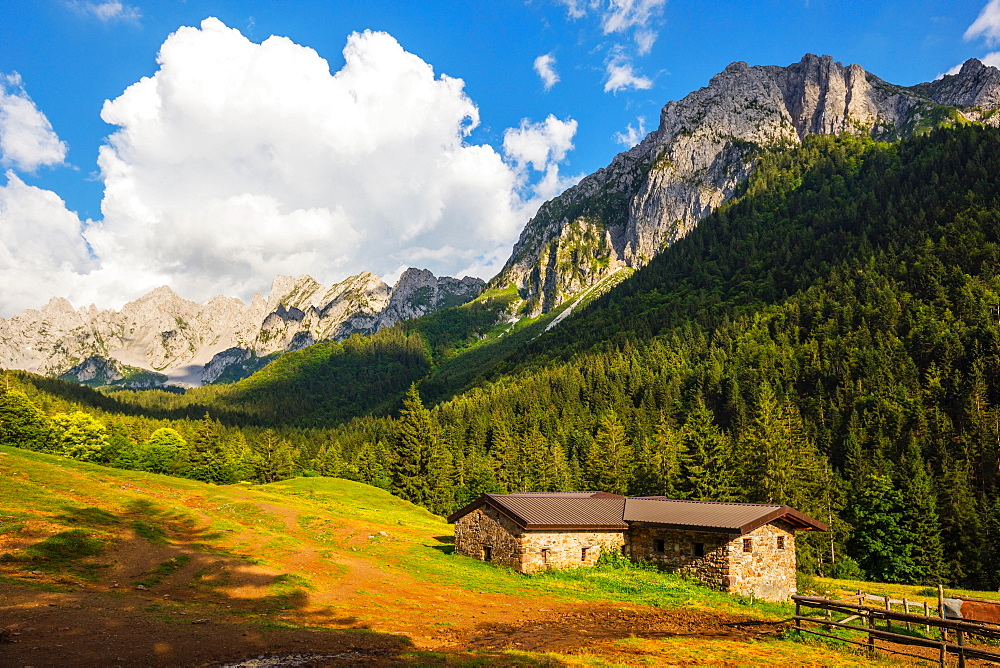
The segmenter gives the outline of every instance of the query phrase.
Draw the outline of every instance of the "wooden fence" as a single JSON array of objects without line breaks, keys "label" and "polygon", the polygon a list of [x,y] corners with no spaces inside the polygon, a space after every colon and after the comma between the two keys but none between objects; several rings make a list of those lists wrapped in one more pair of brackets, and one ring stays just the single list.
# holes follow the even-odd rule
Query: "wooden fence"
[{"label": "wooden fence", "polygon": [[[956,657],[960,668],[964,667],[967,658],[1000,663],[1000,648],[996,651],[966,645],[970,638],[1000,640],[1000,627],[991,625],[954,619],[945,619],[940,616],[909,613],[911,606],[930,611],[926,605],[913,602],[896,601],[883,597],[873,597],[859,594],[860,603],[819,597],[792,596],[796,606],[795,623],[797,629],[812,634],[831,638],[868,648],[872,652],[879,650],[927,660],[927,656],[876,645],[876,639],[900,645],[930,648],[937,651],[940,665],[946,665],[949,653]],[[866,634],[866,640],[838,636],[828,632],[836,628]],[[939,640],[905,633],[917,631],[931,632],[932,628],[938,630]],[[803,608],[822,610],[823,616],[802,615]],[[893,602],[905,605],[906,612],[890,609]],[[883,606],[865,605],[865,600],[880,600]],[[809,623],[825,627],[826,632],[804,625]],[[955,635],[955,643],[950,642],[950,633]],[[843,615],[839,620],[835,615]],[[899,632],[893,631],[895,625]]]}]

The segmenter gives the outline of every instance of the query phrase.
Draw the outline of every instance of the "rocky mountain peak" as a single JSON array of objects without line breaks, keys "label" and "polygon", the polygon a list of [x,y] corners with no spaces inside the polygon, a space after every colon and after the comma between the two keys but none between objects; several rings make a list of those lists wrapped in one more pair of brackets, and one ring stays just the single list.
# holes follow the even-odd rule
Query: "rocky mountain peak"
[{"label": "rocky mountain peak", "polygon": [[972,108],[973,114],[979,116],[984,111],[996,109],[1000,104],[1000,71],[995,67],[986,65],[973,57],[964,63],[957,74],[944,76],[934,81],[914,86],[913,90],[940,104],[951,106]]},{"label": "rocky mountain peak", "polygon": [[734,195],[751,172],[761,151],[799,144],[808,134],[860,134],[890,141],[928,130],[942,123],[974,121],[1000,125],[1000,70],[969,60],[957,74],[909,88],[891,84],[853,64],[846,66],[827,55],[806,54],[799,62],[786,66],[751,66],[741,60],[730,64],[704,87],[662,107],[658,128],[633,148],[617,155],[609,164],[542,206],[523,231],[504,269],[490,284],[496,286],[516,285],[526,298],[525,310],[531,314],[547,311],[624,267],[639,268],[691,230],[698,222]]}]

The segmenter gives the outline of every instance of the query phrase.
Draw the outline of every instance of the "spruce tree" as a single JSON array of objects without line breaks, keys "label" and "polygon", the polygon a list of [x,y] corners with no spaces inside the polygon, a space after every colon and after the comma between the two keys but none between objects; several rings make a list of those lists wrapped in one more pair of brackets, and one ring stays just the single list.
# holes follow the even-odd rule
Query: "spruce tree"
[{"label": "spruce tree", "polygon": [[417,504],[424,504],[431,495],[430,483],[427,478],[428,464],[432,455],[439,448],[437,430],[429,411],[425,408],[415,385],[411,385],[404,400],[400,418],[397,425],[397,435],[395,447],[395,458],[391,471],[391,491],[398,496]]},{"label": "spruce tree", "polygon": [[631,481],[633,464],[631,460],[631,449],[628,444],[625,429],[617,415],[612,409],[602,415],[593,441],[588,449],[583,473],[588,487],[594,490],[620,494],[627,494]]}]

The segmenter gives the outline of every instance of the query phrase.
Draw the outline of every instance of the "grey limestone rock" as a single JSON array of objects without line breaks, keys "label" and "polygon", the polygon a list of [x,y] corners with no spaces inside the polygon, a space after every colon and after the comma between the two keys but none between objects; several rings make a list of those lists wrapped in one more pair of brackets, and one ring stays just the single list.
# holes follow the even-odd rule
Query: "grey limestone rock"
[{"label": "grey limestone rock", "polygon": [[120,381],[123,367],[158,372],[171,384],[192,385],[214,382],[229,370],[230,376],[240,368],[253,369],[271,355],[303,348],[323,340],[340,340],[354,333],[369,334],[401,320],[474,299],[484,286],[480,279],[437,278],[425,270],[409,269],[393,289],[368,271],[327,287],[308,276],[274,278],[269,296],[255,295],[250,304],[220,295],[203,305],[182,298],[167,286],[160,287],[117,310],[99,310],[92,306],[75,310],[66,299],[54,298],[40,310],[29,310],[0,322],[0,368],[22,369],[45,375],[63,375],[78,382]]},{"label": "grey limestone rock", "polygon": [[750,174],[761,152],[799,144],[806,135],[852,133],[889,141],[928,130],[938,124],[968,120],[1000,125],[1000,70],[970,59],[957,74],[908,88],[887,83],[857,65],[845,66],[829,57],[807,54],[800,62],[784,67],[732,63],[701,89],[663,107],[657,129],[632,148],[616,156],[611,163],[542,206],[523,231],[504,269],[490,283],[494,288],[515,284],[524,296],[529,314],[547,311],[624,267],[640,268],[692,229],[707,215],[731,198]]}]

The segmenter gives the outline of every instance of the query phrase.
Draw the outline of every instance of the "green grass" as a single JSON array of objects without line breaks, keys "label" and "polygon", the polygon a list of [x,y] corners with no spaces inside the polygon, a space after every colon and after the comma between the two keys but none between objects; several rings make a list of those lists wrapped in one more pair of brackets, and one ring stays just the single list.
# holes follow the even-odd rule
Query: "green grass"
[{"label": "green grass", "polygon": [[107,540],[97,536],[92,532],[82,529],[72,529],[55,534],[25,549],[24,553],[33,561],[41,560],[51,562],[65,562],[101,554],[107,546]]},{"label": "green grass", "polygon": [[[692,581],[644,567],[620,564],[528,576],[453,553],[452,528],[442,518],[376,488],[351,481],[316,477],[295,479],[264,485],[218,486],[152,474],[113,470],[4,447],[11,454],[0,459],[0,469],[18,471],[18,476],[0,475],[0,516],[19,541],[38,539],[17,554],[19,559],[35,558],[45,572],[81,574],[101,566],[93,562],[119,541],[140,540],[171,548],[172,556],[134,581],[150,588],[168,580],[202,551],[229,559],[193,574],[187,584],[196,596],[227,597],[246,564],[259,566],[261,595],[242,600],[231,612],[250,624],[278,623],[298,627],[317,621],[309,610],[331,602],[322,598],[325,586],[343,587],[352,594],[337,602],[338,616],[356,616],[368,625],[394,616],[397,605],[414,606],[409,594],[394,600],[379,589],[359,598],[355,590],[371,587],[350,580],[354,565],[365,562],[389,583],[398,578],[412,590],[423,587],[444,599],[460,591],[466,602],[480,592],[516,597],[529,606],[543,599],[608,606],[609,602],[721,612],[774,620],[791,617],[791,606],[754,602],[714,591]],[[761,643],[717,643],[703,653],[665,641],[647,640],[652,656],[699,656],[709,663],[731,662],[744,651],[786,662],[798,652],[817,665],[834,665],[849,655],[787,639]],[[556,665],[567,662],[608,665],[604,659],[528,653],[446,653],[445,665]],[[3,574],[3,581],[34,588],[53,586],[52,577],[23,576],[25,562],[18,561]],[[438,616],[437,604],[420,605],[410,618],[440,627],[452,619]],[[311,550],[316,560],[305,571],[295,555]],[[61,562],[48,561],[55,554],[71,557]]]},{"label": "green grass", "polygon": [[186,555],[179,555],[163,562],[158,566],[144,574],[142,578],[133,582],[132,585],[142,585],[146,587],[152,587],[160,583],[164,578],[168,577],[187,564],[190,560],[190,556]]}]

